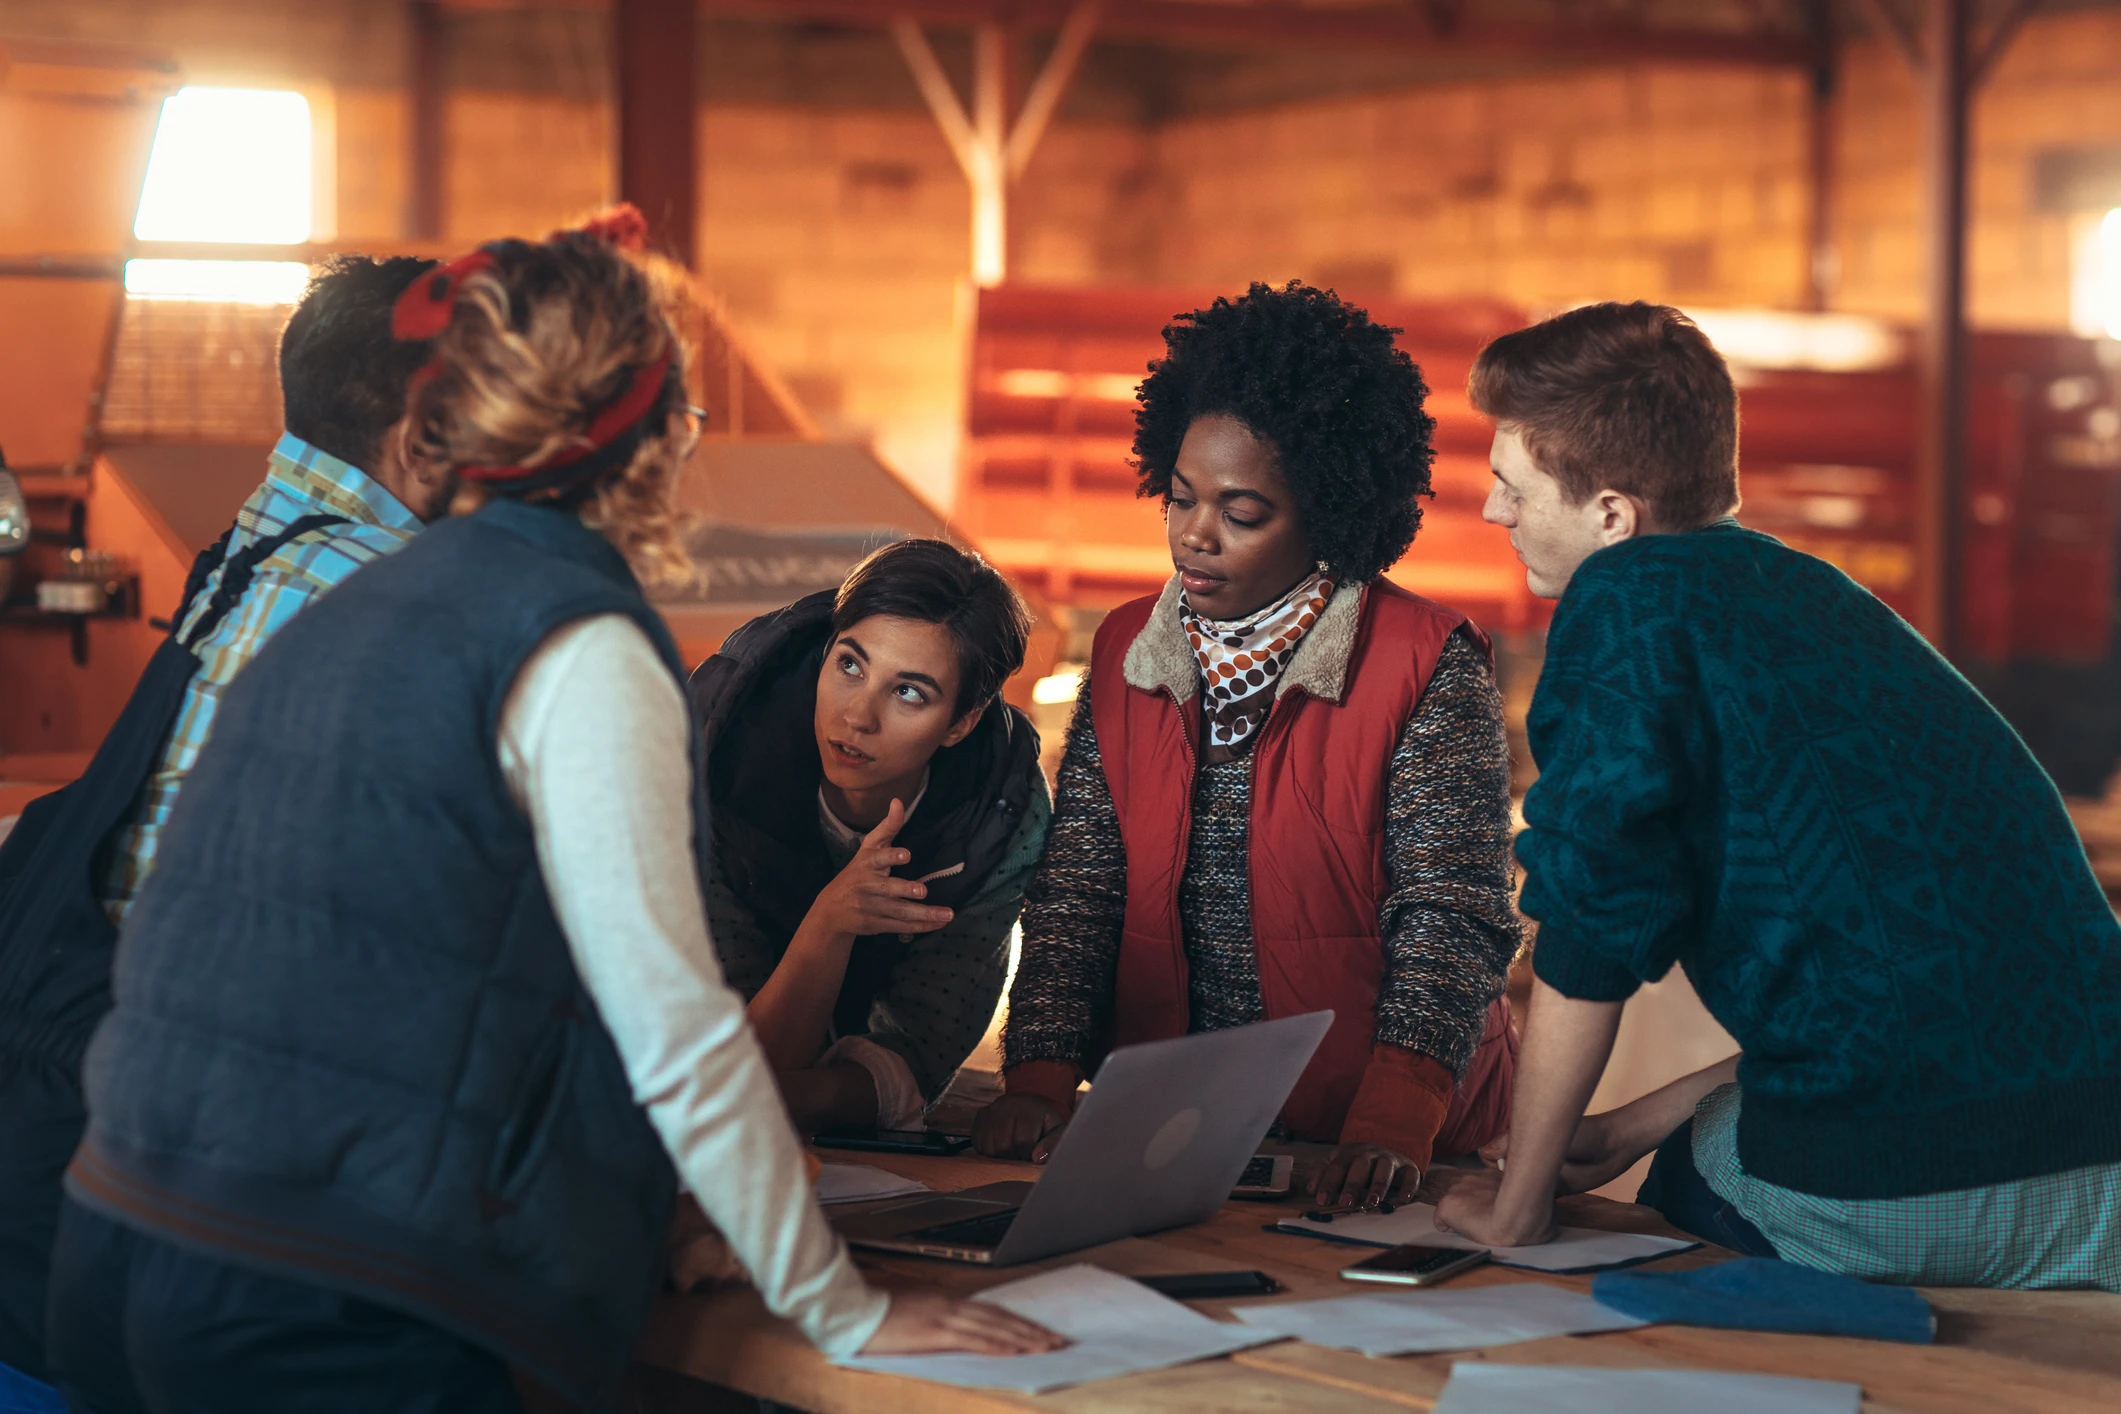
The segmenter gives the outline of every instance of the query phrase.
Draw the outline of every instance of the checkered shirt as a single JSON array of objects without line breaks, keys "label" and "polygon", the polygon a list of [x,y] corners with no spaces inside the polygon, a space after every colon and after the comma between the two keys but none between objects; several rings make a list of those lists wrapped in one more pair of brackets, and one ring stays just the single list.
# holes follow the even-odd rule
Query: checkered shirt
[{"label": "checkered shirt", "polygon": [[[101,895],[107,914],[119,925],[153,865],[158,842],[184,780],[208,740],[222,692],[273,635],[314,600],[361,567],[404,546],[420,528],[420,521],[384,488],[359,469],[285,433],[270,454],[266,478],[239,511],[226,549],[229,557],[307,515],[341,515],[348,522],[315,530],[277,550],[257,566],[249,587],[217,627],[194,647],[201,666],[186,692],[164,753],[127,822],[117,832]],[[194,598],[176,630],[181,636],[198,620],[222,575],[217,567]]]},{"label": "checkered shirt", "polygon": [[1784,1260],[1853,1277],[1905,1285],[2022,1288],[2097,1288],[2121,1293],[2121,1164],[2098,1165],[2004,1183],[1886,1200],[1841,1200],[1822,1198],[1761,1181],[1743,1171],[1738,1159],[1737,1124],[1743,1097],[1738,1085],[1725,1085],[1700,1102],[1693,1121],[1694,1162],[1706,1183],[1770,1240]]}]

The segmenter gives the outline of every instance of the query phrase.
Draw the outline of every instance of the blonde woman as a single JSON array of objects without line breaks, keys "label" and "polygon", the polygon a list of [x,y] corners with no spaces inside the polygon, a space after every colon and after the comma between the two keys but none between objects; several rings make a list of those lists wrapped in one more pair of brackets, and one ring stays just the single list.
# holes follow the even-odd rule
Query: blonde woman
[{"label": "blonde woman", "polygon": [[90,1049],[88,1135],[68,1175],[51,1298],[56,1378],[77,1409],[497,1411],[521,1408],[511,1369],[581,1405],[608,1404],[657,1283],[679,1175],[776,1310],[829,1353],[1046,1349],[1057,1339],[997,1308],[871,1289],[820,1215],[769,1068],[713,958],[692,847],[690,732],[675,649],[634,577],[676,561],[670,491],[691,446],[679,345],[643,270],[596,234],[494,243],[415,283],[396,308],[395,334],[434,341],[398,431],[408,454],[458,478],[454,515],[399,555],[362,571],[281,634],[230,692],[119,944],[114,1010]]}]

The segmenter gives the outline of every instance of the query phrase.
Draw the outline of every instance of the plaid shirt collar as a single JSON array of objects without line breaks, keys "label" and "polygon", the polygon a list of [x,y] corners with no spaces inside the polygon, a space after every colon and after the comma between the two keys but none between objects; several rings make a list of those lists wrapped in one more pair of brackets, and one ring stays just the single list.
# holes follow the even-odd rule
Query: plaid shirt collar
[{"label": "plaid shirt collar", "polygon": [[269,456],[265,489],[298,504],[345,517],[355,523],[379,526],[414,534],[422,528],[420,520],[382,485],[356,467],[288,433],[283,433]]}]

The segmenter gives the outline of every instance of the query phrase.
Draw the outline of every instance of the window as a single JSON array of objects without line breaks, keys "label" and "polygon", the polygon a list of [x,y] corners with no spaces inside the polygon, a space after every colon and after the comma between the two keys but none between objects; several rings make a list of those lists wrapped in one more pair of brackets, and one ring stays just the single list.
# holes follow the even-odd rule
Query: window
[{"label": "window", "polygon": [[2077,235],[2072,294],[2072,328],[2082,336],[2121,339],[2121,207],[2081,221]]},{"label": "window", "polygon": [[[315,182],[314,142],[309,101],[298,92],[187,86],[166,101],[158,123],[134,229],[138,240],[205,243],[299,244],[312,238]],[[132,298],[201,299],[264,304],[293,303],[303,288],[307,268],[302,262],[139,259],[127,262],[126,287]]]}]

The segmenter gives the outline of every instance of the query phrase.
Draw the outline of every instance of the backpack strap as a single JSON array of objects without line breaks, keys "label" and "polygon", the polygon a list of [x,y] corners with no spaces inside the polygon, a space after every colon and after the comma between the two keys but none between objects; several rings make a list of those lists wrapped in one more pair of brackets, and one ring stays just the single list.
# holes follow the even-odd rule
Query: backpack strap
[{"label": "backpack strap", "polygon": [[257,565],[300,536],[334,525],[350,523],[345,516],[318,514],[300,517],[277,534],[259,539],[232,557],[226,557],[226,547],[233,529],[195,563],[176,622],[180,623],[213,566],[207,562],[210,554],[223,568],[222,577],[203,613],[181,643],[189,651],[214,630],[247,591]]}]

